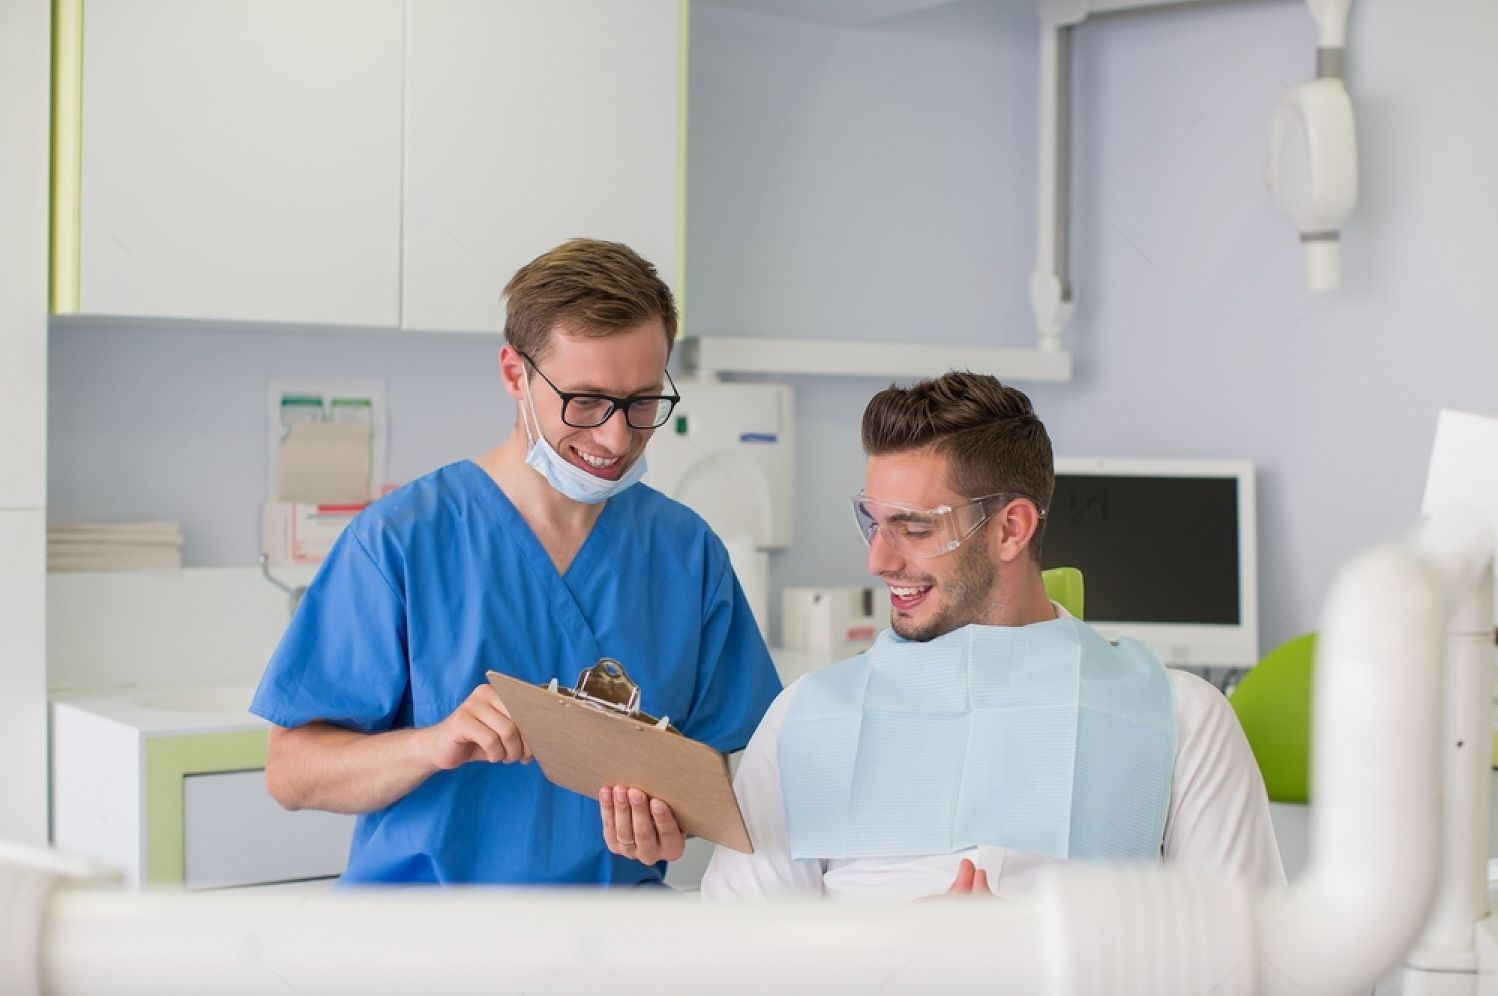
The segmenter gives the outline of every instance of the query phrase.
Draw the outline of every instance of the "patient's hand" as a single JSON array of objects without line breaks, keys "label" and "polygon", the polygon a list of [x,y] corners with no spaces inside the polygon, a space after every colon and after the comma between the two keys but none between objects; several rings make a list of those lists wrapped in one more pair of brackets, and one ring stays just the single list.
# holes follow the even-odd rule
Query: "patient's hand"
[{"label": "patient's hand", "polygon": [[605,844],[611,852],[649,864],[664,860],[670,861],[679,859],[684,851],[686,835],[679,826],[669,806],[661,800],[648,798],[640,789],[617,786],[607,787],[600,789],[599,798]]},{"label": "patient's hand", "polygon": [[960,861],[958,873],[952,884],[947,891],[946,895],[978,895],[992,897],[986,871],[977,868],[971,860],[965,858]]}]

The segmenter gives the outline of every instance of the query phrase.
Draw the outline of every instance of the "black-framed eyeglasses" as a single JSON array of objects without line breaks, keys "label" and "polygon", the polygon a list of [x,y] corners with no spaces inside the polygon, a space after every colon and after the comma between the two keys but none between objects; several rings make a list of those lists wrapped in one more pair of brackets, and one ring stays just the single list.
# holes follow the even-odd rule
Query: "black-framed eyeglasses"
[{"label": "black-framed eyeglasses", "polygon": [[668,395],[635,395],[620,398],[600,394],[568,392],[562,391],[541,371],[533,359],[523,352],[517,350],[562,401],[561,418],[564,424],[576,428],[593,428],[605,424],[616,410],[623,410],[627,426],[636,429],[655,429],[668,421],[675,406],[681,399],[668,370],[664,372],[673,393]]}]

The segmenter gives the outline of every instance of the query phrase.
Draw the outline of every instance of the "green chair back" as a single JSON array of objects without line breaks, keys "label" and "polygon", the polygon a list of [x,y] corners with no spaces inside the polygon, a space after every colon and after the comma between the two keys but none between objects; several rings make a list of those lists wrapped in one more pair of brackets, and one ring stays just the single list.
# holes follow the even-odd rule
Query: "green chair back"
[{"label": "green chair back", "polygon": [[1316,633],[1310,633],[1287,641],[1269,652],[1240,682],[1229,697],[1260,768],[1271,801],[1308,804],[1313,674]]},{"label": "green chair back", "polygon": [[1083,619],[1083,578],[1080,569],[1069,567],[1058,567],[1042,571],[1043,582],[1048,597],[1061,605],[1071,614],[1079,619]]}]

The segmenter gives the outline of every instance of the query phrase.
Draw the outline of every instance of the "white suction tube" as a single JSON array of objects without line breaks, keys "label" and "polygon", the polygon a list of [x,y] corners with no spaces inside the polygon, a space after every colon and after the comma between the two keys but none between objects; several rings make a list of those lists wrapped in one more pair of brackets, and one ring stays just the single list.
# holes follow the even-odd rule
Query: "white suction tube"
[{"label": "white suction tube", "polygon": [[1412,548],[1391,548],[1362,555],[1344,572],[1328,599],[1317,657],[1313,717],[1311,861],[1304,875],[1283,895],[1265,897],[1259,910],[1263,994],[1331,994],[1365,992],[1398,963],[1426,919],[1438,879],[1441,815],[1442,645],[1451,606],[1439,569]]},{"label": "white suction tube", "polygon": [[300,893],[135,894],[64,889],[54,895],[45,933],[41,971],[48,996],[174,996],[356,993],[365,996],[536,994],[757,994],[779,992],[922,994],[982,991],[1043,992],[1037,920],[1020,903],[926,902],[903,906],[849,906],[812,901],[708,907],[695,896],[567,890],[434,889]]}]

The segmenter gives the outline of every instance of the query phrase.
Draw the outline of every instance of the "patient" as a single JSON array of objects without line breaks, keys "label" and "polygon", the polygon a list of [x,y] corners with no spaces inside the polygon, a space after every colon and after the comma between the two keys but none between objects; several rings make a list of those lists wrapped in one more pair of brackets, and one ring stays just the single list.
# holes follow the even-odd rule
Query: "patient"
[{"label": "patient", "polygon": [[910,898],[949,892],[1022,893],[1049,867],[1062,860],[1160,861],[1233,876],[1255,887],[1285,882],[1261,776],[1235,716],[1217,689],[1189,673],[1168,669],[1145,647],[1128,639],[1112,644],[1049,600],[1042,585],[1040,551],[1054,478],[1051,443],[1027,396],[989,376],[954,372],[906,389],[892,387],[876,395],[863,414],[866,486],[854,499],[855,515],[869,546],[867,567],[889,586],[893,626],[863,655],[808,675],[779,694],[742,756],[734,785],[756,850],[753,855],[717,848],[701,885],[707,898],[816,894]]}]

